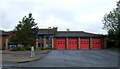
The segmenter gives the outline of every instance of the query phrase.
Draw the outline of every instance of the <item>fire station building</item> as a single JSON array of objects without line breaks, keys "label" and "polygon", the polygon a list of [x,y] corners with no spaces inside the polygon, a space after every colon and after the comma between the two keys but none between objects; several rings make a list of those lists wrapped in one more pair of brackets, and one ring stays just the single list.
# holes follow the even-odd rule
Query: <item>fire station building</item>
[{"label": "fire station building", "polygon": [[[107,42],[105,36],[91,33],[86,32],[82,31],[68,31],[70,30],[66,31],[57,31],[57,27],[52,27],[54,28],[40,29],[39,30],[38,34],[37,32],[38,36],[38,39],[36,39],[36,44],[35,46],[36,48],[41,47],[45,48],[47,47],[55,49],[105,49],[107,45]],[[11,34],[15,34],[13,33],[5,34],[5,31],[2,35],[2,45],[8,48],[9,48],[10,45],[13,45],[12,42],[9,41],[11,40],[5,37],[9,37]]]}]

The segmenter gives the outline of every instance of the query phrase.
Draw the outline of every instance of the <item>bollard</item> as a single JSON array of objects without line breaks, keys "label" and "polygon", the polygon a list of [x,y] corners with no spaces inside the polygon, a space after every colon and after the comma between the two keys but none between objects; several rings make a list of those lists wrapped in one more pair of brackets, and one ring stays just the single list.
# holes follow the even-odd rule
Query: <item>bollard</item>
[{"label": "bollard", "polygon": [[34,47],[35,46],[31,46],[31,57],[35,56]]}]

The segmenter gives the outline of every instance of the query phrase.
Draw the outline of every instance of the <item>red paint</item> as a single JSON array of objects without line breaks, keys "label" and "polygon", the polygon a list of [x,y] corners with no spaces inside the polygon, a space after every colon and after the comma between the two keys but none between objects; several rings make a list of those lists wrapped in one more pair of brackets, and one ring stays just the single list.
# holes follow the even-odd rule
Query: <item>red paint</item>
[{"label": "red paint", "polygon": [[92,49],[102,49],[103,47],[103,39],[92,39]]},{"label": "red paint", "polygon": [[78,44],[77,39],[68,39],[68,49],[78,49]]},{"label": "red paint", "polygon": [[90,49],[90,39],[80,39],[80,49]]},{"label": "red paint", "polygon": [[65,49],[66,47],[64,46],[66,46],[65,42],[66,44],[65,39],[56,39],[56,49]]},{"label": "red paint", "polygon": [[44,41],[42,40],[38,40],[38,43],[44,43]]}]

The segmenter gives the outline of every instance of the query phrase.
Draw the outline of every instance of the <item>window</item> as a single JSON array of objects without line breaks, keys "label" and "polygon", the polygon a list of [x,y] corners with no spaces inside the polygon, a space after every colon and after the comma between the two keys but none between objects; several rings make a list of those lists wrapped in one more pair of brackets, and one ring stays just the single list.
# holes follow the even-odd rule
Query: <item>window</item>
[{"label": "window", "polygon": [[75,41],[75,44],[77,44],[77,41]]},{"label": "window", "polygon": [[60,44],[62,44],[62,41],[60,41]]},{"label": "window", "polygon": [[83,41],[81,41],[81,44],[83,44]]},{"label": "window", "polygon": [[52,38],[51,34],[50,36],[49,34],[46,38],[47,40],[51,40]]},{"label": "window", "polygon": [[39,47],[43,47],[43,43],[39,43],[38,46]]},{"label": "window", "polygon": [[71,41],[69,41],[69,44],[71,44]]},{"label": "window", "polygon": [[39,36],[39,40],[43,40],[43,36]]},{"label": "window", "polygon": [[74,42],[71,43],[74,44]]},{"label": "window", "polygon": [[52,44],[48,43],[47,45],[46,43],[46,47],[52,47]]}]

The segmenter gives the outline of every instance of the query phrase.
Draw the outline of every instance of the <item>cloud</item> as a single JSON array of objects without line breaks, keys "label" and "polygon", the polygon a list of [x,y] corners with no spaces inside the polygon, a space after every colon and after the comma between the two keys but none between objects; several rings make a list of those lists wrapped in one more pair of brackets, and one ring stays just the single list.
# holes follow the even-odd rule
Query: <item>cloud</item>
[{"label": "cloud", "polygon": [[57,27],[58,25],[58,29],[62,30],[66,30],[66,28],[70,27],[69,24],[69,22],[63,19],[59,18],[57,18],[53,15],[49,15],[47,19],[44,21],[44,20],[40,22],[42,23],[38,23],[39,27],[45,28],[46,27]]},{"label": "cloud", "polygon": [[116,7],[116,2],[119,0],[63,0],[29,0],[4,0],[0,2],[0,21],[2,24],[1,26],[0,24],[0,29],[8,30],[12,30],[18,23],[18,21],[22,20],[22,18],[30,12],[32,12],[34,19],[35,17],[35,22],[39,24],[38,25],[40,28],[45,27],[43,28],[47,27],[58,26],[59,30],[66,30],[68,27],[71,30],[80,30],[92,32],[97,33],[106,33],[106,32],[102,30],[102,19],[105,13],[109,13],[112,9]]}]

